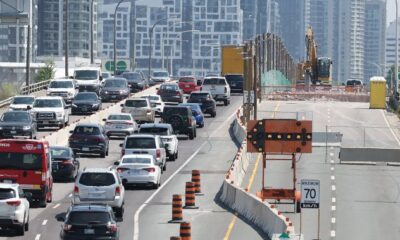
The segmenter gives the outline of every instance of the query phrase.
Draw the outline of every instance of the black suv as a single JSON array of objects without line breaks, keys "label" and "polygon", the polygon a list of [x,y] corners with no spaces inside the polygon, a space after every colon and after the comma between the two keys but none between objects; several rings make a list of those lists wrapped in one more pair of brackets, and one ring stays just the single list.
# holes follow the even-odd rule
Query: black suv
[{"label": "black suv", "polygon": [[76,240],[85,239],[98,239],[119,240],[119,233],[116,218],[111,207],[107,205],[93,204],[81,204],[77,205],[73,205],[69,208],[67,213],[65,217],[58,218],[63,221],[62,229],[60,233],[60,238],[64,240],[68,240],[72,239]]},{"label": "black suv", "polygon": [[210,114],[210,116],[214,118],[216,115],[216,103],[212,96],[210,92],[202,91],[196,91],[192,92],[188,100],[186,101],[189,103],[199,103],[202,111],[205,114]]},{"label": "black suv", "polygon": [[230,87],[231,91],[232,92],[243,93],[244,77],[243,75],[239,74],[226,74],[225,77]]},{"label": "black suv", "polygon": [[109,140],[106,134],[104,129],[101,125],[97,124],[87,123],[82,123],[76,125],[74,130],[70,131],[71,134],[69,138],[69,146],[73,151],[76,156],[77,153],[88,154],[99,154],[103,158],[108,155],[109,147]]},{"label": "black suv", "polygon": [[32,118],[30,113],[26,111],[21,111],[8,111],[4,113],[0,119],[0,138],[11,138],[19,136],[29,138],[31,139],[36,138],[36,130],[37,132],[36,122]]},{"label": "black suv", "polygon": [[190,107],[186,106],[165,106],[162,114],[161,119],[162,123],[167,123],[171,124],[175,134],[181,134],[188,135],[189,139],[193,140],[196,136],[196,121],[192,114],[192,111]]}]

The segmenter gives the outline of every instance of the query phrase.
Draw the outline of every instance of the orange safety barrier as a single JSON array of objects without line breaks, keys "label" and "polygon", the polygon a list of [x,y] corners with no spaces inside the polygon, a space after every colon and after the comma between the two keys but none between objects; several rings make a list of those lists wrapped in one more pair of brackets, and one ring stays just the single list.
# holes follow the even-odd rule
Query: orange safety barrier
[{"label": "orange safety barrier", "polygon": [[184,222],[180,224],[180,234],[181,240],[191,240],[191,224],[188,222]]},{"label": "orange safety barrier", "polygon": [[192,182],[186,182],[185,195],[185,204],[184,208],[187,209],[198,209],[198,208],[195,204],[195,190],[194,183]]},{"label": "orange safety barrier", "polygon": [[198,170],[192,170],[192,182],[194,183],[195,191],[196,194],[201,194],[201,190],[200,171]]},{"label": "orange safety barrier", "polygon": [[172,206],[172,220],[169,221],[169,223],[179,223],[183,221],[183,216],[182,203],[182,199],[181,195],[175,194],[173,195]]}]

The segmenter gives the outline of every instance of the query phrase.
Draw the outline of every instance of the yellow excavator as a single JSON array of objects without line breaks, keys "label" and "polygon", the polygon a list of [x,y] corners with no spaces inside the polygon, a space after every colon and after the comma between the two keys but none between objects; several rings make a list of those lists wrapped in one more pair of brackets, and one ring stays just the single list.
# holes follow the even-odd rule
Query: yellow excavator
[{"label": "yellow excavator", "polygon": [[314,85],[325,85],[332,86],[332,79],[331,75],[332,69],[332,60],[327,57],[319,57],[318,59],[317,52],[317,45],[314,39],[313,29],[310,27],[307,28],[305,40],[306,46],[306,60],[299,63],[297,71],[298,72],[297,79],[298,79],[297,84],[301,84],[310,81]]}]

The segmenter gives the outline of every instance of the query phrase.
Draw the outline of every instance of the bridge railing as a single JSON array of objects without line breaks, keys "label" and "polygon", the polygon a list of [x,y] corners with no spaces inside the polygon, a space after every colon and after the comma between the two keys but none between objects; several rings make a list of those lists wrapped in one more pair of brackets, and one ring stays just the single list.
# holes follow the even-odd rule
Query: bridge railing
[{"label": "bridge railing", "polygon": [[[28,86],[24,86],[22,87],[20,92],[18,93],[21,95],[28,95],[32,93],[38,92],[44,89],[44,87],[48,85],[50,81],[51,80],[48,80],[44,81],[40,81],[42,82],[32,84]],[[11,97],[4,100],[0,101],[0,107],[4,107],[10,104],[13,98],[14,97]]]}]

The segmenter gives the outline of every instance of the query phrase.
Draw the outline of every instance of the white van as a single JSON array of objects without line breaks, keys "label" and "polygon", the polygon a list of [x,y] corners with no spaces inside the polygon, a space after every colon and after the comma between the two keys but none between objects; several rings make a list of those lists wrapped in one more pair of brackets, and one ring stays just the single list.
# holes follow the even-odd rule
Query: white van
[{"label": "white van", "polygon": [[81,92],[95,92],[99,95],[102,80],[102,76],[100,67],[83,67],[79,68],[75,68],[73,78],[75,79],[75,83],[78,85],[80,93]]}]

